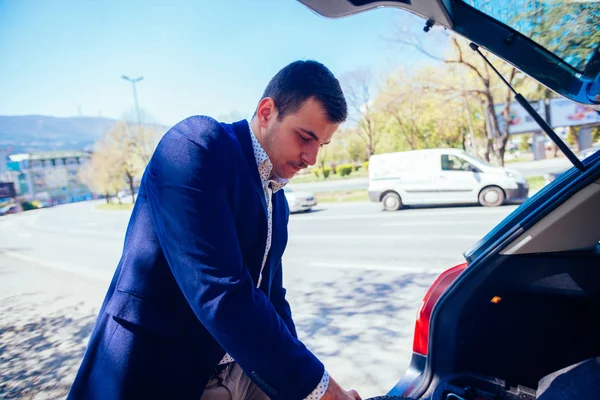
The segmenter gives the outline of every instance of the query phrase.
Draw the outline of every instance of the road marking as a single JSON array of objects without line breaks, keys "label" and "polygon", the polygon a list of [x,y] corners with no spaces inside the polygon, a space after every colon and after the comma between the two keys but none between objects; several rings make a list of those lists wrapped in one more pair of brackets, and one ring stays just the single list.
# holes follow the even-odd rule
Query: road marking
[{"label": "road marking", "polygon": [[449,221],[414,221],[396,222],[382,223],[381,226],[428,226],[451,225],[461,226],[468,225],[495,225],[495,223],[493,222],[482,220],[473,221],[455,220],[451,220]]},{"label": "road marking", "polygon": [[342,235],[335,233],[337,234],[325,235],[297,235],[293,234],[289,236],[290,243],[291,242],[297,239],[304,240],[317,240],[322,241],[326,240],[341,241],[345,239],[352,240],[366,240],[370,239],[389,240],[446,240],[478,240],[482,238],[482,235],[471,235],[449,234],[439,235],[426,233],[424,234],[402,234],[384,235],[378,234],[372,235],[358,234]]},{"label": "road marking", "polygon": [[[370,264],[335,263],[319,262],[311,262],[306,266],[314,268],[336,269],[349,270],[364,270],[383,271],[392,272],[415,273],[426,273],[439,274],[448,268],[431,268],[420,266],[385,265],[385,264],[378,265]],[[449,269],[452,266],[448,266]]]},{"label": "road marking", "polygon": [[422,218],[432,216],[442,216],[471,215],[475,217],[491,214],[503,214],[507,216],[515,209],[507,209],[503,207],[495,209],[484,208],[467,210],[459,209],[450,209],[445,211],[435,210],[419,210],[419,213],[415,210],[399,211],[395,213],[365,214],[343,215],[313,215],[309,214],[299,215],[295,218],[291,218],[291,222],[303,221],[328,220],[346,220],[369,219],[387,219]]}]

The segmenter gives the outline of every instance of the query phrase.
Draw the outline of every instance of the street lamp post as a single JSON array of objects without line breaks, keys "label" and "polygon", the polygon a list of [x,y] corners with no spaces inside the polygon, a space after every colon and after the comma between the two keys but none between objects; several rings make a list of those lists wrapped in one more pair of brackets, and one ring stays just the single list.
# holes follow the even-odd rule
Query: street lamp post
[{"label": "street lamp post", "polygon": [[[132,79],[125,75],[122,75],[121,77],[132,84],[134,103],[137,121],[138,133],[140,136],[142,132],[141,121],[138,103],[137,97],[136,84],[142,80],[143,80],[143,77],[140,77]],[[132,202],[135,203],[135,196],[133,178],[132,176],[128,176],[129,183],[132,197]],[[134,141],[130,141],[130,147],[134,147],[136,146]]]},{"label": "street lamp post", "polygon": [[139,109],[137,97],[136,87],[136,83],[140,82],[143,78],[144,77],[140,77],[132,79],[125,75],[122,75],[121,78],[131,83],[132,85],[135,109],[138,127],[141,123]]}]

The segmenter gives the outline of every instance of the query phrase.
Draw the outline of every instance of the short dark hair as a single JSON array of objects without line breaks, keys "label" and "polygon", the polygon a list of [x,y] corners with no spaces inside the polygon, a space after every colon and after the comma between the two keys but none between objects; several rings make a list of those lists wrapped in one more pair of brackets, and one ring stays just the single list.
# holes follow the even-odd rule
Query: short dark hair
[{"label": "short dark hair", "polygon": [[347,104],[342,89],[338,80],[327,67],[320,63],[312,60],[296,61],[286,66],[277,73],[268,84],[261,98],[272,98],[278,111],[278,120],[282,119],[285,115],[295,113],[306,100],[313,97],[321,103],[325,110],[329,121],[333,123],[343,123],[347,117]]}]

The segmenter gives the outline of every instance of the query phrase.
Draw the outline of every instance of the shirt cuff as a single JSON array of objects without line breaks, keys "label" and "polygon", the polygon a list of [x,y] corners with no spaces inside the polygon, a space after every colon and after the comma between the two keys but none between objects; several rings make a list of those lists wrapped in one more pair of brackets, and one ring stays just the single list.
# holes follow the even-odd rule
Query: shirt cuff
[{"label": "shirt cuff", "polygon": [[325,370],[322,378],[320,382],[317,386],[304,400],[320,400],[323,396],[327,390],[329,382],[329,375],[327,371]]}]

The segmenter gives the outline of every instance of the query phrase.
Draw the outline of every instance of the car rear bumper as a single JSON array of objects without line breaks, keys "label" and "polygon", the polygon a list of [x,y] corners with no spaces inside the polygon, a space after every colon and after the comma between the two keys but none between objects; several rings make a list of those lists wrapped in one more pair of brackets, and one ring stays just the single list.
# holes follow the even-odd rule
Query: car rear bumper
[{"label": "car rear bumper", "polygon": [[421,384],[424,374],[427,358],[426,356],[413,352],[410,364],[405,374],[387,394],[389,396],[410,396]]},{"label": "car rear bumper", "polygon": [[506,201],[509,202],[516,202],[514,203],[521,202],[527,200],[529,193],[529,185],[526,183],[518,183],[518,189],[505,189]]}]

